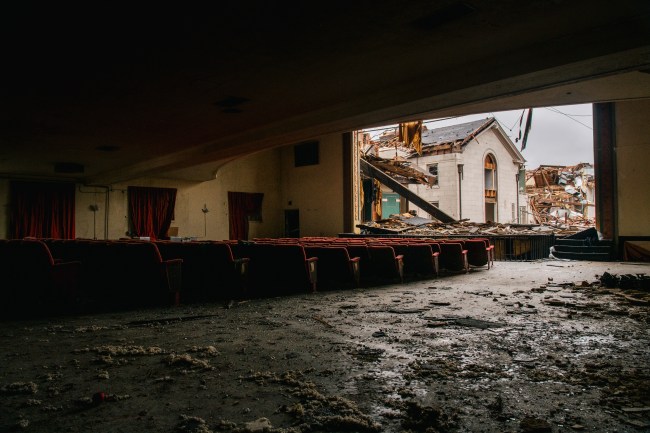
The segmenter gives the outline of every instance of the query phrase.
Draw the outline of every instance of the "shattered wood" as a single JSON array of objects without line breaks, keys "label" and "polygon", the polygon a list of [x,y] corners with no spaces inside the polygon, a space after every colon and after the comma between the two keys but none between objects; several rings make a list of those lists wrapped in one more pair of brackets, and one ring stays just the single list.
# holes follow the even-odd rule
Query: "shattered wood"
[{"label": "shattered wood", "polygon": [[592,164],[582,163],[573,166],[555,166],[543,165],[534,170],[526,171],[526,191],[533,218],[536,223],[558,226],[575,226],[584,229],[595,226],[595,220],[593,216],[594,202],[594,188],[595,184]]},{"label": "shattered wood", "polygon": [[415,217],[407,212],[407,214],[393,215],[389,218],[376,221],[367,221],[356,226],[361,229],[363,234],[399,234],[418,235],[434,237],[438,236],[459,235],[519,235],[554,234],[563,236],[579,232],[584,228],[580,225],[567,225],[563,224],[559,225],[515,224],[489,223],[478,223],[467,221],[461,221],[453,223],[442,223],[417,217],[421,224],[417,225],[409,224],[408,220]]}]

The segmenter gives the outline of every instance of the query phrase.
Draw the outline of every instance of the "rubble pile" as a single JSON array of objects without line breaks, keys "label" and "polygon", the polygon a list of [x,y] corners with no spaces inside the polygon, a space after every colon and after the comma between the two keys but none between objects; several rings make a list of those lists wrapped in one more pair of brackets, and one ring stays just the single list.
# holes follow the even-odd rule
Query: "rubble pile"
[{"label": "rubble pile", "polygon": [[460,221],[453,223],[443,223],[428,219],[407,214],[393,215],[389,218],[376,221],[368,221],[356,226],[361,229],[362,234],[397,234],[417,235],[435,237],[441,237],[453,235],[459,235],[476,236],[481,235],[488,236],[545,235],[554,234],[560,236],[566,236],[584,230],[583,226],[562,224],[554,225],[513,224],[493,223],[478,223],[467,221]]},{"label": "rubble pile", "polygon": [[594,188],[595,184],[593,166],[587,163],[581,163],[574,166],[553,166],[543,165],[534,170],[526,171],[526,191],[533,218],[537,224],[574,226],[584,229],[595,226],[594,209]]}]

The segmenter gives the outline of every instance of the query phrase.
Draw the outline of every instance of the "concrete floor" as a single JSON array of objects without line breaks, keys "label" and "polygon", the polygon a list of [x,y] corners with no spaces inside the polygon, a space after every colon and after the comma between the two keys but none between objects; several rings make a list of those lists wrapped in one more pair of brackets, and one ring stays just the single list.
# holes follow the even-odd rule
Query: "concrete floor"
[{"label": "concrete floor", "polygon": [[583,262],[547,260],[532,262],[497,262],[495,268],[396,285],[237,302],[230,308],[215,304],[0,323],[0,431],[69,432],[221,432],[519,432],[562,432],[567,431],[628,432],[650,431],[650,341],[648,292],[636,293],[599,287],[597,274],[650,274],[650,264]]}]

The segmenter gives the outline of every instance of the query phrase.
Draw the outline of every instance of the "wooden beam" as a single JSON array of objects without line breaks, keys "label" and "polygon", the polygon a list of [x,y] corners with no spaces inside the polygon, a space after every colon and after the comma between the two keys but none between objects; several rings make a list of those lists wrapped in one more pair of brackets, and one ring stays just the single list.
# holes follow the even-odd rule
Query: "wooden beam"
[{"label": "wooden beam", "polygon": [[367,161],[361,159],[360,162],[362,171],[367,175],[377,180],[399,194],[437,219],[444,223],[449,223],[456,222],[456,220],[431,204],[426,200],[398,182],[394,179]]}]

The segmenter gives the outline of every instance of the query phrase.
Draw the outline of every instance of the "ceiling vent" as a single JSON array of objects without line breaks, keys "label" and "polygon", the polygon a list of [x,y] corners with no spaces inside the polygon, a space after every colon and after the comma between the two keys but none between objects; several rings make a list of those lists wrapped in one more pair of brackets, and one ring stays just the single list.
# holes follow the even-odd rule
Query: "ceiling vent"
[{"label": "ceiling vent", "polygon": [[84,173],[84,167],[82,164],[69,162],[58,162],[54,164],[54,172],[57,173],[73,174],[78,173]]}]

